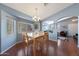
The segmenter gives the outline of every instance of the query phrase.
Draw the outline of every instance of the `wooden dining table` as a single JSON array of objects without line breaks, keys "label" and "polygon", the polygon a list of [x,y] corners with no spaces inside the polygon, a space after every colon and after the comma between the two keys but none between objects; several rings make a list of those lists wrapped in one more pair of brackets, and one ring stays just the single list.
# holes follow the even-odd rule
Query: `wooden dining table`
[{"label": "wooden dining table", "polygon": [[[32,33],[27,33],[28,35],[28,37],[32,38],[29,40],[33,40],[32,41],[33,48],[32,46],[33,50],[33,54],[34,56],[38,55],[37,52],[41,50],[43,50],[44,46],[44,45],[46,42],[45,36],[46,37],[44,32],[36,32],[38,33],[30,32]],[[42,55],[42,53],[39,54]]]}]

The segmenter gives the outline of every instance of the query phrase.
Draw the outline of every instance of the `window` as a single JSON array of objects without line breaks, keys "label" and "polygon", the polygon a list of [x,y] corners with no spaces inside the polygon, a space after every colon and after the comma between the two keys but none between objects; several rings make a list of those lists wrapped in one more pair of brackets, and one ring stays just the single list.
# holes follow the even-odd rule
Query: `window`
[{"label": "window", "polygon": [[14,31],[14,21],[12,17],[8,16],[7,19],[7,32],[8,34],[12,34]]}]

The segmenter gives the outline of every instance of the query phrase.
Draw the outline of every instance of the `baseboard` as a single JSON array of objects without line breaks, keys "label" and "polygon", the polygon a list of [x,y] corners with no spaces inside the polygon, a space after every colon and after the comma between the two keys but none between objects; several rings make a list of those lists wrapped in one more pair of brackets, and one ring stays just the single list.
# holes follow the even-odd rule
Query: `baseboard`
[{"label": "baseboard", "polygon": [[0,53],[1,54],[5,53],[7,51],[17,44],[21,43],[23,41],[18,41],[20,42],[17,42],[11,46]]}]

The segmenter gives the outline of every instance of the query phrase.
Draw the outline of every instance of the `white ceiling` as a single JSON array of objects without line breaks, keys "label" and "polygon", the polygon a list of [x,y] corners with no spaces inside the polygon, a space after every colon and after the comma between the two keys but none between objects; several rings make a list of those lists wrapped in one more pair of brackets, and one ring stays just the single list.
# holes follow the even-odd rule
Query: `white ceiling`
[{"label": "white ceiling", "polygon": [[46,6],[42,3],[3,3],[6,5],[12,8],[24,13],[28,15],[33,17],[35,14],[35,8],[38,8],[38,14],[41,19],[42,20],[56,13],[69,6],[73,4],[69,3],[50,3],[46,4]]}]

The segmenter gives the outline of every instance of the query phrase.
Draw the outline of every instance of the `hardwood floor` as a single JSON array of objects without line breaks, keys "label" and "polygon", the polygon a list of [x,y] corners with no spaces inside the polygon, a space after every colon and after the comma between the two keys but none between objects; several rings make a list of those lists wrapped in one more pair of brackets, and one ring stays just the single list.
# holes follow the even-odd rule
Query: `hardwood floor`
[{"label": "hardwood floor", "polygon": [[[34,56],[78,56],[79,54],[79,49],[78,49],[76,44],[74,40],[72,39],[68,39],[70,40],[58,40],[58,42],[54,41],[50,41],[49,39],[47,47],[48,49],[46,50],[45,51],[46,47],[44,47],[41,49],[36,50],[36,55]],[[21,42],[23,43],[20,43],[15,46],[4,53],[3,56],[6,56],[4,55],[9,56],[33,56],[33,49],[31,48],[33,48],[32,44],[29,44],[28,48],[25,43]]]},{"label": "hardwood floor", "polygon": [[61,40],[62,41],[58,40],[59,45],[58,43],[57,54],[63,56],[61,55],[70,56],[74,56],[78,55],[77,50],[78,49],[76,44],[73,39],[69,39],[71,40],[63,40],[65,41]]}]

